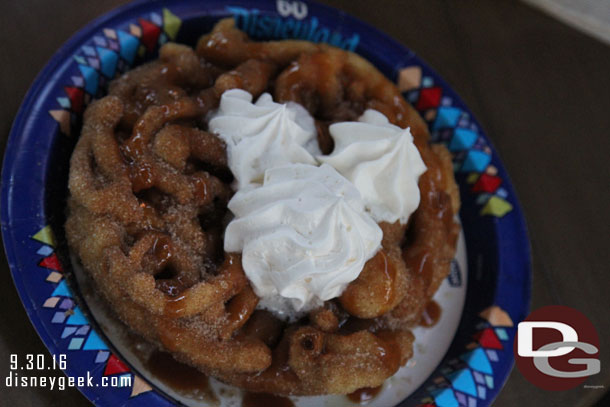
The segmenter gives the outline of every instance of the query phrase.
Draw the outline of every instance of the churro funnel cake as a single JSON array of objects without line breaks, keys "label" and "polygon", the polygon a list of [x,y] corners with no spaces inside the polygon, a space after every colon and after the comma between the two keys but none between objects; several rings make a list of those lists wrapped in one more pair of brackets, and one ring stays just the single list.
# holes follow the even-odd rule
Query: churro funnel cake
[{"label": "churro funnel cake", "polygon": [[460,204],[449,152],[442,146],[430,144],[426,125],[393,84],[361,56],[328,45],[299,41],[254,42],[227,18],[199,40],[195,49],[170,42],[160,48],[159,59],[138,67],[110,83],[109,95],[92,103],[85,112],[81,136],[71,158],[69,212],[66,229],[70,247],[112,309],[131,330],[177,359],[225,382],[252,391],[288,395],[348,394],[360,388],[379,386],[412,356],[413,327],[420,322],[424,309],[448,273],[460,227],[454,222]]}]

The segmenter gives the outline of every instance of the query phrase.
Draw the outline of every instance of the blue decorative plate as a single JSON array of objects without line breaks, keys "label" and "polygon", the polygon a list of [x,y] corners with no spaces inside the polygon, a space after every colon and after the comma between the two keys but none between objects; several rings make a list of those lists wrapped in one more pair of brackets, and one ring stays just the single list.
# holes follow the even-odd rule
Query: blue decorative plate
[{"label": "blue decorative plate", "polygon": [[132,365],[125,363],[92,318],[79,293],[68,284],[65,273],[71,270],[63,230],[69,159],[77,138],[84,109],[92,99],[103,95],[109,81],[137,64],[155,57],[158,47],[169,40],[194,45],[199,36],[209,31],[219,18],[234,15],[241,29],[256,39],[295,38],[326,42],[360,53],[397,84],[399,88],[427,122],[434,141],[446,144],[452,153],[463,205],[460,214],[465,238],[468,275],[456,263],[447,281],[450,286],[463,287],[467,280],[465,303],[455,336],[442,360],[422,384],[402,402],[400,406],[488,406],[499,392],[513,365],[512,343],[517,323],[527,316],[530,293],[530,256],[525,224],[509,179],[494,149],[470,111],[444,81],[411,51],[377,30],[339,11],[311,2],[284,0],[276,1],[162,0],[135,2],[115,10],[90,23],[59,49],[37,78],[27,95],[15,120],[6,149],[2,173],[2,233],[7,256],[17,290],[32,322],[52,355],[67,354],[66,375],[86,376],[89,371],[95,384],[105,377],[128,378],[119,387],[81,387],[83,394],[97,405],[159,406],[176,405],[175,401],[146,380]]}]

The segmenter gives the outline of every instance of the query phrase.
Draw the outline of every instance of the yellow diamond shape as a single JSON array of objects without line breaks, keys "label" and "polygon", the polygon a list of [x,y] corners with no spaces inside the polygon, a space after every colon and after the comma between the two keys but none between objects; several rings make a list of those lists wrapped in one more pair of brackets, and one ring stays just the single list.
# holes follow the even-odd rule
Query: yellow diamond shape
[{"label": "yellow diamond shape", "polygon": [[496,196],[492,196],[487,202],[484,206],[481,211],[481,215],[492,215],[497,217],[501,217],[512,210],[512,205],[505,200],[501,198]]},{"label": "yellow diamond shape", "polygon": [[174,40],[178,32],[181,25],[181,20],[168,9],[164,7],[163,12],[163,20],[164,22],[163,26],[164,30],[172,40]]},{"label": "yellow diamond shape", "polygon": [[50,246],[54,247],[55,245],[55,240],[53,232],[50,226],[48,224],[34,235],[31,237],[34,239]]}]

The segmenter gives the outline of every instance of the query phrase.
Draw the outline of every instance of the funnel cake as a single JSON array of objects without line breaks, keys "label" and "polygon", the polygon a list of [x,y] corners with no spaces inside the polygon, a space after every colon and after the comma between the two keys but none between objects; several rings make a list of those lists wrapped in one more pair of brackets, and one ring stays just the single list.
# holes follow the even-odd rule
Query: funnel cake
[{"label": "funnel cake", "polygon": [[[140,66],[112,82],[107,96],[91,104],[86,111],[81,136],[71,158],[69,212],[66,228],[69,245],[119,318],[135,332],[183,362],[221,380],[252,391],[291,395],[346,394],[363,387],[379,386],[412,356],[413,336],[409,328],[419,323],[425,307],[448,273],[460,227],[453,221],[460,205],[449,153],[444,147],[430,144],[426,125],[413,108],[406,103],[395,86],[367,61],[355,54],[326,45],[300,41],[253,42],[234,26],[234,20],[221,20],[210,33],[199,40],[196,49],[172,43],[162,46],[158,60]],[[223,253],[223,231],[231,217],[226,205],[233,193],[224,142],[206,129],[208,113],[217,108],[222,92],[239,87],[256,96],[269,91],[277,102],[297,101],[315,118],[319,147],[326,155],[334,149],[328,130],[329,123],[356,119],[367,109],[376,109],[401,128],[409,126],[427,170],[420,178],[421,203],[406,225],[381,223],[383,238],[382,247],[340,297],[332,300],[292,324],[275,318],[270,312],[257,308],[258,299],[245,276],[239,253]]]}]

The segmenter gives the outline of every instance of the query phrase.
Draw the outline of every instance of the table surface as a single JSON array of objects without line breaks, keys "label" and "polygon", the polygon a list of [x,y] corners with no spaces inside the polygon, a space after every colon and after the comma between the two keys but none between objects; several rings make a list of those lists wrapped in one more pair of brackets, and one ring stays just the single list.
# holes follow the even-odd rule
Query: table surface
[{"label": "table surface", "polygon": [[[586,406],[609,406],[608,396],[598,402],[610,386],[610,298],[608,294],[610,203],[609,173],[610,139],[610,47],[558,22],[538,11],[518,2],[508,0],[456,2],[442,1],[335,0],[327,2],[383,30],[416,52],[445,78],[470,107],[497,148],[511,177],[526,215],[533,251],[533,283],[532,310],[547,304],[569,305],[581,311],[594,323],[600,335],[602,373],[588,379],[586,384],[606,386],[602,389],[577,388],[562,392],[545,392],[532,385],[515,369],[494,405],[498,407],[521,405]],[[1,146],[3,150],[13,118],[33,78],[58,47],[87,22],[122,2],[114,0],[90,2],[24,0],[0,4],[0,39],[5,60],[0,64],[0,106]],[[46,350],[27,318],[10,278],[6,259],[1,259],[0,296],[5,312],[0,313],[0,371],[5,371],[11,354],[42,353]],[[44,389],[3,388],[0,405],[86,406],[90,403],[76,390],[50,391]]]}]

